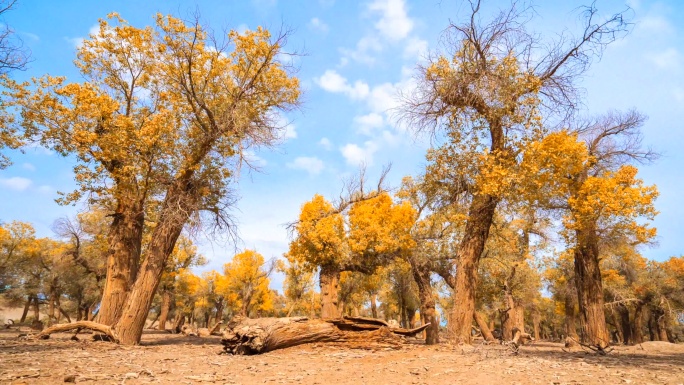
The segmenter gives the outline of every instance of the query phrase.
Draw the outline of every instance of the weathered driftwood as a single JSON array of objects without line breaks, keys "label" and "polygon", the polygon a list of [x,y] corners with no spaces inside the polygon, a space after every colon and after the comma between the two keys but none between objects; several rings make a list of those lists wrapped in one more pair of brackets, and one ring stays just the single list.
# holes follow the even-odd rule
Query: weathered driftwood
[{"label": "weathered driftwood", "polygon": [[47,328],[35,336],[37,338],[44,339],[48,338],[52,333],[56,333],[79,329],[88,329],[99,332],[107,336],[112,341],[118,343],[119,339],[116,333],[111,327],[91,321],[79,321],[74,323],[57,324]]},{"label": "weathered driftwood", "polygon": [[309,319],[305,317],[295,317],[291,318],[263,318],[253,319],[243,318],[235,319],[229,323],[223,334],[222,344],[226,353],[244,355],[258,354],[308,343],[327,342],[347,343],[370,346],[379,343],[393,345],[399,345],[404,342],[401,336],[413,336],[427,328],[429,324],[413,329],[392,328],[384,321],[370,318],[358,317],[346,317],[339,319]]}]

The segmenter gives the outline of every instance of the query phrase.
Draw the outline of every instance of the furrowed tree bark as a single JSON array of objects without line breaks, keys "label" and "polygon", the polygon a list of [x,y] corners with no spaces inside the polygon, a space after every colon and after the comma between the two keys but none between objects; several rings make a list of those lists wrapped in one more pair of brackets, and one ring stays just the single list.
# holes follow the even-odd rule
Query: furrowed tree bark
[{"label": "furrowed tree bark", "polygon": [[158,330],[165,330],[171,303],[171,292],[165,289],[162,293],[162,300],[160,312]]},{"label": "furrowed tree bark", "polygon": [[338,291],[339,287],[340,271],[333,266],[322,266],[320,273],[320,282],[321,312],[321,318],[325,319],[328,318],[339,318],[340,314],[338,307]]},{"label": "furrowed tree bark", "polygon": [[415,329],[390,328],[387,323],[381,320],[358,317],[346,317],[342,319],[317,319],[311,320],[305,317],[285,318],[266,318],[250,319],[241,317],[230,322],[223,334],[222,342],[225,352],[230,354],[247,355],[258,354],[303,344],[318,342],[328,342],[347,343],[362,347],[371,347],[376,344],[388,344],[396,347],[403,342],[399,335],[412,336],[420,332],[430,325],[424,325]]},{"label": "furrowed tree bark", "polygon": [[169,189],[162,205],[161,213],[146,250],[139,274],[129,294],[120,319],[113,328],[117,333],[122,344],[131,345],[139,343],[150,307],[168,257],[172,252],[177,240],[195,205],[196,194],[195,187],[191,182],[192,171],[182,175]]},{"label": "furrowed tree bark", "polygon": [[568,293],[565,297],[564,305],[565,309],[565,332],[566,336],[571,338],[575,340],[575,341],[579,341],[579,337],[577,333],[576,318],[575,305],[575,301],[573,300],[573,296]]},{"label": "furrowed tree bark", "polygon": [[473,313],[475,309],[475,302],[477,283],[477,271],[481,255],[484,249],[484,245],[489,235],[490,228],[498,201],[491,195],[475,195],[469,209],[469,217],[465,230],[463,239],[459,245],[456,262],[457,266],[455,281],[454,307],[451,316],[449,328],[457,342],[470,343],[471,339],[471,327],[473,320]]},{"label": "furrowed tree bark", "polygon": [[620,320],[620,325],[622,330],[623,342],[625,344],[634,344],[634,338],[632,334],[632,325],[629,314],[629,309],[623,304],[617,306]]},{"label": "furrowed tree bark", "polygon": [[141,254],[142,237],[144,221],[144,212],[140,203],[128,202],[124,199],[119,199],[113,220],[110,226],[108,238],[109,244],[107,263],[107,272],[100,309],[97,319],[100,323],[111,326],[119,320],[132,285],[137,275],[138,265]]},{"label": "furrowed tree bark", "polygon": [[598,237],[594,228],[580,229],[576,231],[577,244],[574,255],[575,277],[579,307],[584,329],[585,343],[604,349],[609,345],[610,337],[605,320],[603,289],[599,261]]},{"label": "furrowed tree bark", "polygon": [[532,311],[532,313],[533,331],[535,340],[540,340],[541,338],[540,324],[541,322],[541,315],[539,312],[538,307],[537,309],[536,305]]},{"label": "furrowed tree bark", "polygon": [[436,309],[436,303],[433,292],[431,283],[430,270],[424,265],[418,264],[415,260],[413,256],[409,257],[412,269],[413,277],[419,289],[420,309],[420,313],[423,324],[428,324],[432,325],[425,330],[425,341],[427,345],[433,345],[439,343],[439,325],[436,318],[437,314]]},{"label": "furrowed tree bark", "polygon": [[666,312],[662,309],[658,308],[653,311],[654,321],[656,332],[656,336],[658,341],[664,341],[669,342],[667,333],[666,318]]},{"label": "furrowed tree bark", "polygon": [[635,306],[633,327],[632,334],[634,338],[634,343],[639,344],[644,342],[644,336],[643,331],[644,327],[643,320],[644,316],[643,311],[643,301],[638,301]]},{"label": "furrowed tree bark", "polygon": [[373,318],[378,318],[377,309],[377,305],[376,300],[377,294],[374,293],[370,295],[371,313]]},{"label": "furrowed tree bark", "polygon": [[496,340],[491,331],[491,330],[487,324],[485,317],[479,312],[475,311],[473,314],[474,319],[479,328],[482,333],[483,337],[486,341],[491,342]]}]

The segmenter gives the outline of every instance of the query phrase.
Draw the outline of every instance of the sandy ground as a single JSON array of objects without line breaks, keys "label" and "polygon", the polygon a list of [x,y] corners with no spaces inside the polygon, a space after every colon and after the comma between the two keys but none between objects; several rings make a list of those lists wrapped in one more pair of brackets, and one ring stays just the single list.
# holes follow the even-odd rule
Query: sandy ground
[{"label": "sandy ground", "polygon": [[542,342],[522,347],[518,355],[513,355],[504,345],[461,346],[446,344],[428,347],[411,340],[399,350],[384,349],[366,350],[326,344],[306,345],[255,356],[233,356],[221,355],[220,337],[186,337],[159,332],[145,332],[141,346],[126,347],[104,342],[92,342],[89,335],[81,335],[81,341],[69,341],[70,334],[56,334],[49,340],[38,341],[17,339],[17,330],[2,330],[0,334],[0,384],[54,384],[68,382],[99,384],[197,384],[201,383],[240,384],[457,384],[684,384],[684,345],[653,342],[631,347],[619,347],[607,356],[579,352],[564,352],[560,344]]}]

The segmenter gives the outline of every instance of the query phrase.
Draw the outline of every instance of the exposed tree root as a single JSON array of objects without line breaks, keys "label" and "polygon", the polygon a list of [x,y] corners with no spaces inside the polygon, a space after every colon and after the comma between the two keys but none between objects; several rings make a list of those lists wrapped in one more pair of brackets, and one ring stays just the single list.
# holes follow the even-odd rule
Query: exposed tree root
[{"label": "exposed tree root", "polygon": [[110,341],[118,343],[119,339],[115,332],[111,327],[91,321],[77,321],[77,322],[62,324],[57,324],[47,328],[35,336],[36,338],[43,339],[47,339],[53,333],[62,332],[79,329],[87,329],[99,332],[107,336]]}]

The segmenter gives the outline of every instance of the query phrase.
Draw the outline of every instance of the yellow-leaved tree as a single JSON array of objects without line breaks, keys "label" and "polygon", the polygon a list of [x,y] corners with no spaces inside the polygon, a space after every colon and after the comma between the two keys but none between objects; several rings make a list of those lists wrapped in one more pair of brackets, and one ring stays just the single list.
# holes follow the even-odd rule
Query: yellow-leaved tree
[{"label": "yellow-leaved tree", "polygon": [[[83,81],[70,83],[63,77],[46,76],[22,84],[3,78],[5,115],[19,110],[16,120],[4,119],[22,130],[27,136],[64,155],[72,155],[78,161],[74,169],[79,189],[62,197],[63,204],[83,198],[107,208],[112,219],[108,234],[108,270],[98,321],[106,326],[102,328],[123,344],[138,344],[152,299],[167,261],[183,228],[189,223],[197,224],[203,213],[212,216],[212,224],[227,225],[225,208],[232,203],[229,185],[245,148],[276,143],[282,130],[278,112],[296,106],[299,96],[299,83],[278,60],[286,42],[287,33],[274,36],[262,28],[242,33],[232,31],[223,36],[212,36],[197,20],[189,22],[170,16],[157,15],[154,27],[136,28],[115,14],[111,14],[78,49],[76,63]],[[146,220],[152,221],[149,237],[142,238]]]},{"label": "yellow-leaved tree", "polygon": [[227,304],[233,308],[233,312],[246,317],[257,316],[262,312],[273,310],[273,293],[269,288],[270,281],[269,277],[275,266],[267,266],[263,256],[254,250],[246,250],[233,257],[232,261],[225,264],[223,277],[216,282],[216,289],[217,293],[227,299]]},{"label": "yellow-leaved tree", "polygon": [[514,187],[519,178],[518,169],[521,153],[530,143],[542,138],[544,133],[543,121],[571,112],[578,100],[574,81],[588,66],[591,57],[626,30],[622,13],[597,23],[595,7],[587,8],[585,29],[579,38],[564,37],[555,42],[540,42],[536,34],[526,29],[526,23],[533,16],[526,10],[517,9],[515,3],[508,9],[502,11],[487,23],[481,22],[481,0],[470,0],[471,14],[463,24],[451,24],[445,33],[446,54],[433,56],[431,60],[420,69],[418,85],[413,93],[405,97],[403,120],[417,130],[429,131],[445,139],[445,143],[428,154],[429,163],[425,179],[437,189],[441,189],[444,204],[464,204],[467,208],[467,218],[453,260],[456,266],[454,305],[449,327],[458,340],[470,341],[477,286],[477,271],[497,206],[505,199],[516,199]]},{"label": "yellow-leaved tree", "polygon": [[303,267],[312,270],[320,269],[321,313],[322,318],[336,318],[340,316],[338,305],[338,290],[341,272],[358,272],[371,275],[379,266],[384,266],[414,246],[410,231],[415,221],[415,210],[407,203],[395,204],[387,193],[380,192],[363,199],[349,200],[349,204],[341,211],[319,195],[315,195],[313,199],[302,206],[300,217],[294,228],[297,237],[291,242],[287,258],[294,263],[301,263]]},{"label": "yellow-leaved tree", "polygon": [[619,239],[634,246],[651,242],[657,231],[648,224],[657,213],[653,205],[658,193],[655,186],[646,186],[636,175],[638,169],[629,163],[652,161],[657,155],[650,150],[641,148],[641,136],[639,130],[645,118],[633,110],[625,113],[614,112],[597,118],[576,124],[572,130],[553,133],[542,140],[529,146],[525,154],[524,167],[533,170],[537,176],[535,189],[543,194],[536,194],[538,203],[563,211],[564,237],[574,254],[574,279],[586,342],[600,349],[605,348],[611,340],[605,322],[604,299],[600,261],[602,257],[601,247]]}]

